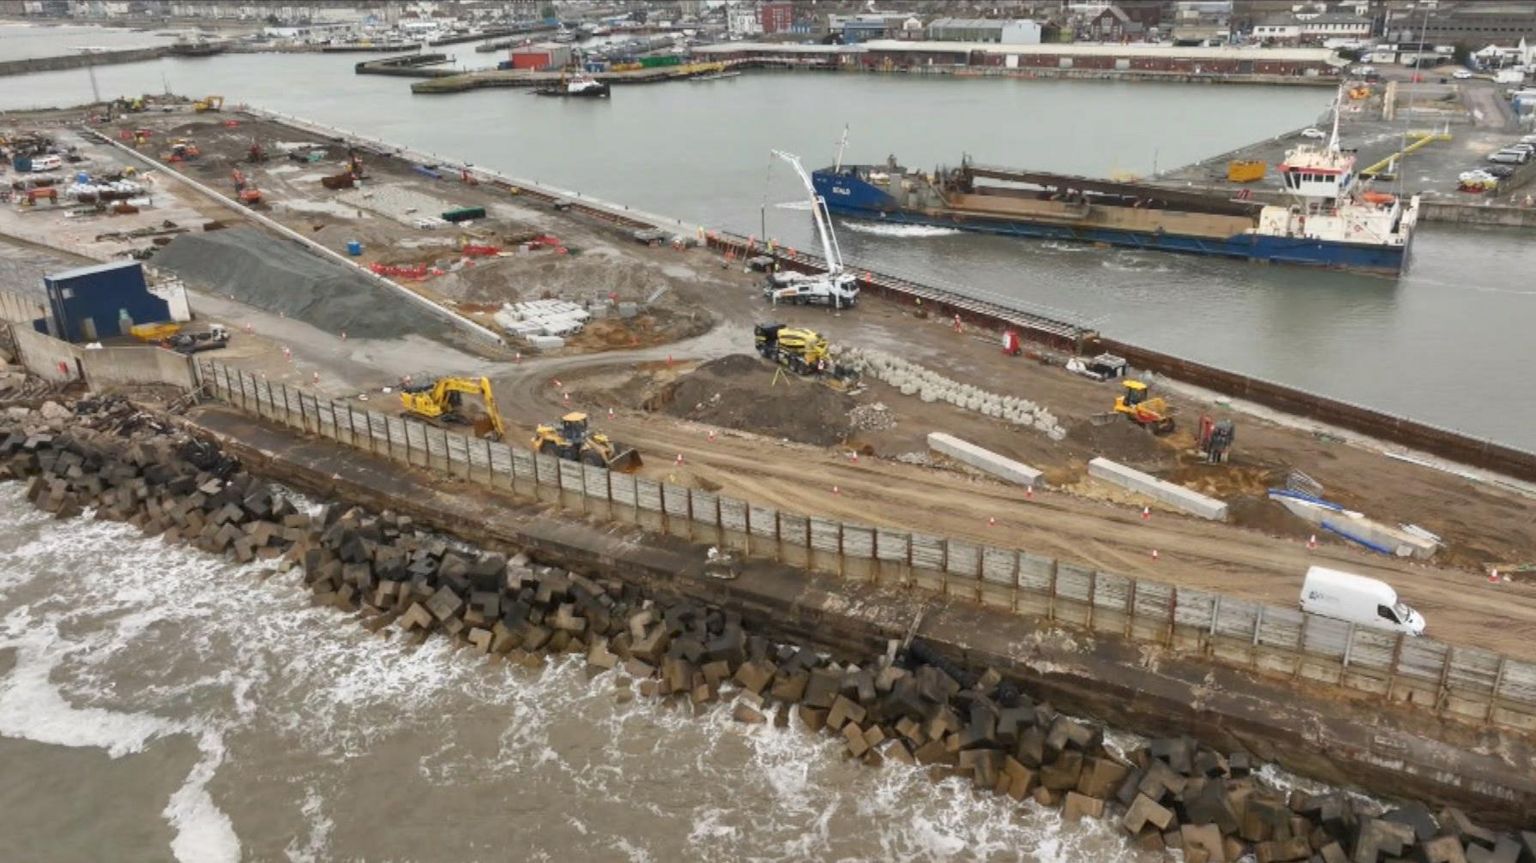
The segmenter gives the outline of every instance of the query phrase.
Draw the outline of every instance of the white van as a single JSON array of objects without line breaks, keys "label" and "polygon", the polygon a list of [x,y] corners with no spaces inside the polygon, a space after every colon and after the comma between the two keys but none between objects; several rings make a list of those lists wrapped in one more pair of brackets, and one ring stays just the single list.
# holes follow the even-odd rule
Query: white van
[{"label": "white van", "polygon": [[64,164],[61,156],[51,154],[33,157],[31,170],[34,172],[43,172],[58,169]]},{"label": "white van", "polygon": [[1303,612],[1339,619],[1360,625],[1389,630],[1416,636],[1423,634],[1426,622],[1417,611],[1399,601],[1395,591],[1391,586],[1380,580],[1313,565],[1307,572],[1301,592],[1300,607]]}]

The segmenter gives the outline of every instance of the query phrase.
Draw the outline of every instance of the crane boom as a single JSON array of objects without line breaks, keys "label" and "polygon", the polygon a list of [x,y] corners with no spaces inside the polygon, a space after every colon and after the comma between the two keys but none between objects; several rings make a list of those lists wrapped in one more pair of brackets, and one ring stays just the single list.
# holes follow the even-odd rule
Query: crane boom
[{"label": "crane boom", "polygon": [[813,216],[828,269],[827,274],[829,278],[842,272],[842,261],[836,239],[830,225],[830,216],[827,210],[825,201],[816,191],[810,175],[806,171],[797,156],[775,149],[772,154],[790,164],[802,181],[810,195]]}]

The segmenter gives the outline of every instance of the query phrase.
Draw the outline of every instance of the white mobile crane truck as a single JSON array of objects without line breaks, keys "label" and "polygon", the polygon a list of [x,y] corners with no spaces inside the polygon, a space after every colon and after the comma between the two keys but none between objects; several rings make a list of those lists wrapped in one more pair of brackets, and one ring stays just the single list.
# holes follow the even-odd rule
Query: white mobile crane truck
[{"label": "white mobile crane truck", "polygon": [[845,308],[854,306],[860,289],[857,276],[844,270],[839,247],[832,229],[825,201],[816,191],[811,179],[797,156],[774,149],[772,154],[790,164],[802,181],[810,195],[811,209],[827,266],[826,273],[814,274],[787,272],[772,272],[764,291],[765,297],[775,304],[782,302],[831,306],[835,308]]}]

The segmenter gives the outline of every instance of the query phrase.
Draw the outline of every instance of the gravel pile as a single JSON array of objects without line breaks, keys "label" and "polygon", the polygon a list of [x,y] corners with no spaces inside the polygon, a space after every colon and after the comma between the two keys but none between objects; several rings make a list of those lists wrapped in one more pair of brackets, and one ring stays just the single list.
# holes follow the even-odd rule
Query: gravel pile
[{"label": "gravel pile", "polygon": [[235,228],[208,233],[182,235],[157,254],[155,265],[172,271],[194,287],[233,298],[254,307],[308,323],[331,334],[346,331],[350,337],[362,338],[393,338],[409,333],[436,335],[445,332],[447,324],[427,310],[343,266],[320,257],[288,241],[278,239],[253,229]]}]

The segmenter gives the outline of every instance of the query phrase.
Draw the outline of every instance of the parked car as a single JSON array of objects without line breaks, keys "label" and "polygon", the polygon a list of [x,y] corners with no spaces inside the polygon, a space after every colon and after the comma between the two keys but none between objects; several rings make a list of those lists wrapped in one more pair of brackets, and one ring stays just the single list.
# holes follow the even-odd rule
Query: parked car
[{"label": "parked car", "polygon": [[1485,173],[1495,178],[1501,179],[1510,177],[1515,173],[1515,169],[1507,165],[1495,165],[1485,169],[1482,169],[1482,173]]},{"label": "parked car", "polygon": [[1401,602],[1392,586],[1380,580],[1313,565],[1307,571],[1301,593],[1300,607],[1303,612],[1329,617],[1363,626],[1388,630],[1414,636],[1423,635],[1426,621],[1416,610]]},{"label": "parked car", "polygon": [[1503,164],[1524,164],[1529,158],[1529,154],[1523,151],[1508,149],[1503,149],[1492,154],[1487,157],[1488,161]]},{"label": "parked car", "polygon": [[1465,69],[1457,69],[1452,75],[1453,78],[1460,80],[1465,80],[1474,77],[1473,73]]},{"label": "parked car", "polygon": [[1316,128],[1309,127],[1299,132],[1302,137],[1310,139],[1322,139],[1327,137],[1326,133]]}]

